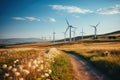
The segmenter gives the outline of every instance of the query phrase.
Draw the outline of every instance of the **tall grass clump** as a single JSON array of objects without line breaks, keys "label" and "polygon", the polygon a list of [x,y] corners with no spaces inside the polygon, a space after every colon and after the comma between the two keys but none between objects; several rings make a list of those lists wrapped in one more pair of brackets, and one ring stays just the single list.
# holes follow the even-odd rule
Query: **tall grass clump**
[{"label": "tall grass clump", "polygon": [[70,61],[68,55],[64,54],[66,53],[61,52],[61,54],[54,59],[55,62],[51,64],[51,68],[53,72],[52,71],[51,78],[53,80],[73,80],[73,78],[71,72],[71,66]]},{"label": "tall grass clump", "polygon": [[109,76],[112,80],[120,80],[120,75],[119,77],[120,71],[120,50],[95,50],[87,51],[85,52],[84,50],[84,52],[77,50],[78,51],[74,51],[81,56],[92,64],[98,69]]}]

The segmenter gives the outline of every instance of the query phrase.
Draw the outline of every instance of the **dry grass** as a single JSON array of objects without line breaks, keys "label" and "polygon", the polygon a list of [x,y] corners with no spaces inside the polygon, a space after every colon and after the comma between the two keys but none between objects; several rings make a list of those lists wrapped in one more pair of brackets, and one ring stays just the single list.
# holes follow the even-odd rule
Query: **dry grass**
[{"label": "dry grass", "polygon": [[120,75],[119,77],[120,71],[120,43],[118,42],[106,42],[102,43],[84,43],[69,45],[65,45],[60,47],[60,49],[62,49],[66,50],[73,51],[78,54],[80,55],[88,61],[95,66],[100,70],[111,77],[112,80],[120,80]]},{"label": "dry grass", "polygon": [[[14,51],[25,53],[27,53],[24,51],[28,51],[32,49],[36,51],[39,50],[44,50],[49,48],[53,46],[54,46],[60,49],[61,50],[67,50],[74,51],[82,56],[87,60],[91,62],[91,63],[102,71],[109,75],[112,79],[113,78],[117,80],[120,79],[119,75],[120,73],[118,72],[120,69],[120,42],[111,42],[95,43],[85,43],[79,42],[81,43],[74,43],[76,44],[72,43],[70,44],[58,42],[56,43],[45,42],[47,43],[33,43],[18,45],[14,46],[10,46],[5,48],[0,49],[0,53],[2,54],[2,57],[9,54],[4,54],[2,53],[10,52],[12,53]],[[11,60],[5,59],[7,60],[0,60],[1,61],[2,61],[1,64],[6,63],[4,62],[8,62]],[[106,55],[105,57],[103,53],[105,52],[107,51],[111,54],[107,56]],[[23,56],[21,55],[15,54],[18,59],[18,56]],[[13,60],[11,62],[17,59],[15,58],[13,58]],[[59,77],[54,76],[57,78]],[[59,57],[58,60],[60,59]],[[28,55],[30,55],[29,53]],[[2,59],[1,57],[0,59]]]}]

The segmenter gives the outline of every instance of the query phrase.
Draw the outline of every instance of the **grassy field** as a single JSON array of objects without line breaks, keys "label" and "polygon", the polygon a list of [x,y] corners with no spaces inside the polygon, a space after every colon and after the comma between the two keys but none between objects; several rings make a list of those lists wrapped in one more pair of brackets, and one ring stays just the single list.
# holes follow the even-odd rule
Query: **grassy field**
[{"label": "grassy field", "polygon": [[71,73],[72,73],[71,68],[72,67],[70,63],[70,61],[68,55],[64,54],[66,53],[60,52],[63,53],[55,58],[55,63],[52,63],[51,67],[53,71],[53,73],[51,75],[52,80],[73,80],[73,77]]},{"label": "grassy field", "polygon": [[[33,44],[29,44],[13,46],[8,47],[0,49],[0,80],[64,80],[69,79],[67,80],[72,80],[72,74],[70,73],[71,65],[69,61],[70,61],[67,55],[62,52],[61,51],[59,55],[56,51],[56,49],[52,48],[52,50],[50,50],[49,44],[45,43],[37,43]],[[54,51],[56,52],[51,52]]]},{"label": "grassy field", "polygon": [[[0,51],[0,80],[4,80],[3,79],[9,80],[9,78],[12,80],[18,80],[15,78],[19,78],[22,80],[23,77],[25,80],[33,80],[31,79],[40,80],[47,80],[45,79],[52,80],[66,80],[67,77],[67,80],[71,80],[73,79],[71,71],[71,67],[69,59],[67,55],[63,53],[60,54],[62,55],[57,56],[53,59],[50,59],[46,58],[42,55],[40,54],[45,53],[46,50],[50,49],[50,47],[56,47],[61,50],[72,51],[77,54],[78,54],[88,61],[101,71],[109,76],[111,79],[116,80],[120,80],[119,73],[120,75],[120,43],[118,42],[105,42],[99,43],[95,42],[87,43],[79,42],[67,43],[63,43],[59,42],[53,43],[48,42],[46,43],[33,43],[18,45],[13,46],[9,46],[5,48],[1,48]],[[24,65],[24,69],[27,71],[28,69],[28,75],[22,75],[17,77],[15,76],[9,76],[11,75],[15,73],[11,71],[15,68],[17,68],[18,69],[20,65]],[[35,68],[35,71],[32,70],[32,72],[31,74],[30,68],[25,68],[31,65],[30,64],[26,65],[26,63],[31,63],[35,65],[33,68]],[[45,70],[39,70],[37,67],[37,65],[41,66],[41,69],[44,67],[40,65],[43,64],[48,66],[43,69]],[[35,61],[39,62],[40,59],[41,63],[39,64],[34,63]],[[11,65],[13,69],[9,70],[7,69],[10,68]],[[6,74],[10,72],[10,75],[8,74]],[[46,64],[50,63],[49,64],[49,65]],[[21,69],[17,70],[20,71],[20,70]],[[7,68],[6,67],[7,64]],[[19,73],[17,74],[19,75]],[[39,72],[36,72],[37,71]]]},{"label": "grassy field", "polygon": [[73,51],[73,53],[79,54],[81,56],[92,64],[101,71],[106,74],[113,80],[120,80],[120,75],[119,77],[120,71],[120,43],[118,42],[113,43],[107,42],[104,43],[82,43],[78,44],[66,45],[60,47],[60,49],[63,49],[69,51]]}]

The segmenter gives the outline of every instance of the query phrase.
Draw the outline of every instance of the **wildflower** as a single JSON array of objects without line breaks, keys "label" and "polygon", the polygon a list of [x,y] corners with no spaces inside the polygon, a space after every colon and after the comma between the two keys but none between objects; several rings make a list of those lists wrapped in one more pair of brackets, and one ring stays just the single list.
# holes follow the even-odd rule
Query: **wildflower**
[{"label": "wildflower", "polygon": [[20,76],[20,73],[19,72],[15,72],[15,76]]},{"label": "wildflower", "polygon": [[11,70],[12,68],[12,66],[10,66],[9,65],[8,70]]},{"label": "wildflower", "polygon": [[24,69],[22,70],[27,76],[30,72],[28,70]]},{"label": "wildflower", "polygon": [[19,80],[24,80],[24,78],[19,78]]},{"label": "wildflower", "polygon": [[19,62],[18,58],[16,61],[17,62]]},{"label": "wildflower", "polygon": [[49,68],[48,73],[51,74],[52,72],[51,68],[50,70]]},{"label": "wildflower", "polygon": [[42,75],[40,76],[43,78],[46,76]]},{"label": "wildflower", "polygon": [[5,64],[1,67],[3,68],[7,68],[7,64]]},{"label": "wildflower", "polygon": [[13,64],[14,67],[17,65]]},{"label": "wildflower", "polygon": [[47,77],[50,75],[47,73],[44,74],[46,78]]},{"label": "wildflower", "polygon": [[10,75],[9,80],[13,80],[13,76],[12,78]]},{"label": "wildflower", "polygon": [[22,65],[18,65],[18,67],[21,71],[22,70],[24,66]]},{"label": "wildflower", "polygon": [[14,63],[17,63],[15,59]]},{"label": "wildflower", "polygon": [[9,73],[5,73],[5,77],[7,77],[11,75]]},{"label": "wildflower", "polygon": [[12,71],[15,72],[17,71],[17,68],[13,68]]},{"label": "wildflower", "polygon": [[33,64],[37,64],[37,60],[35,60],[34,59]]}]

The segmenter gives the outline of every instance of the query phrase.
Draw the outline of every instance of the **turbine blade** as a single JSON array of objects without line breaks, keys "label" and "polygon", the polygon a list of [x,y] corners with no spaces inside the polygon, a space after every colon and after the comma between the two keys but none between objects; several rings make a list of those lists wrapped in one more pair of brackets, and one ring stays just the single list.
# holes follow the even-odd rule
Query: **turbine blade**
[{"label": "turbine blade", "polygon": [[78,28],[76,27],[70,26],[73,28]]},{"label": "turbine blade", "polygon": [[96,26],[90,25],[91,27],[95,27]]},{"label": "turbine blade", "polygon": [[69,23],[67,19],[65,19],[68,26],[69,26]]},{"label": "turbine blade", "polygon": [[68,26],[65,32],[66,33],[68,31],[69,27],[70,26]]},{"label": "turbine blade", "polygon": [[95,26],[97,27],[100,23],[100,22]]}]

